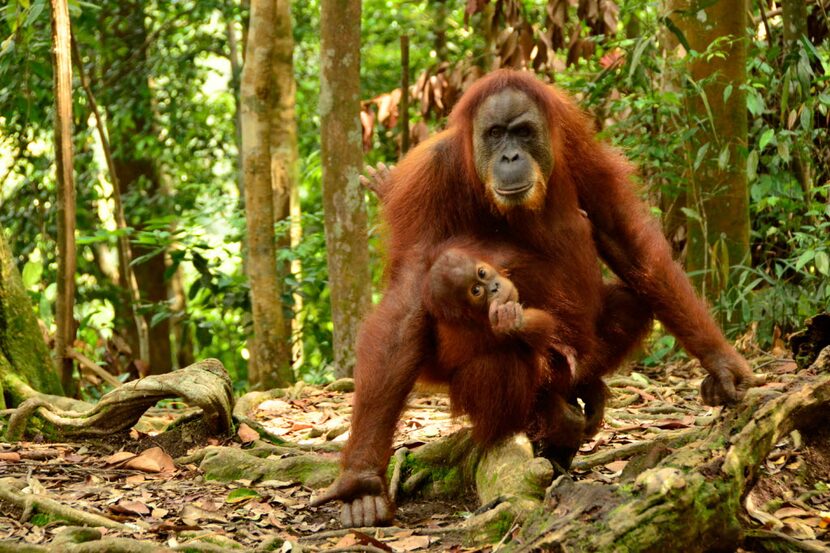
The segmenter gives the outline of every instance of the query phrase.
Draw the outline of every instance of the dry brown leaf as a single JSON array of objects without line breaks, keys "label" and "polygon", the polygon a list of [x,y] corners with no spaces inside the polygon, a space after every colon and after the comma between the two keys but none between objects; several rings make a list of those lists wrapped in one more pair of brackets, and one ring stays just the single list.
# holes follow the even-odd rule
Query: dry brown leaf
[{"label": "dry brown leaf", "polygon": [[346,548],[351,547],[359,543],[354,534],[350,533],[343,536],[334,544],[333,548]]},{"label": "dry brown leaf", "polygon": [[150,514],[150,510],[144,502],[122,499],[116,504],[111,506],[110,509],[112,512],[131,515],[132,514],[141,516]]},{"label": "dry brown leaf", "polygon": [[801,508],[795,507],[783,507],[774,512],[773,515],[778,518],[781,519],[792,517],[803,517],[810,516],[811,513]]},{"label": "dry brown leaf", "polygon": [[16,452],[0,452],[0,461],[15,462],[20,462],[21,458],[20,454]]},{"label": "dry brown leaf", "polygon": [[238,429],[237,434],[243,444],[250,443],[260,438],[260,434],[255,430],[245,423],[241,423]]},{"label": "dry brown leaf", "polygon": [[130,452],[124,451],[120,451],[105,458],[104,461],[107,465],[115,465],[136,457],[136,454]]},{"label": "dry brown leaf", "polygon": [[135,485],[139,485],[143,483],[147,480],[145,476],[141,474],[131,475],[126,478],[125,481],[128,484]]},{"label": "dry brown leaf", "polygon": [[155,447],[144,451],[137,457],[129,461],[124,465],[125,467],[146,472],[160,473],[162,472],[169,473],[175,471],[175,465],[172,458],[159,447]]},{"label": "dry brown leaf", "polygon": [[617,460],[619,461],[614,461],[607,464],[605,466],[607,469],[613,472],[618,472],[623,470],[628,463],[628,460]]},{"label": "dry brown leaf", "polygon": [[431,542],[429,536],[416,536],[415,535],[389,542],[386,544],[396,550],[411,551],[428,547]]},{"label": "dry brown leaf", "polygon": [[281,413],[290,410],[291,408],[290,404],[285,401],[278,399],[270,399],[263,402],[259,404],[258,409],[260,411],[264,411],[270,413]]}]

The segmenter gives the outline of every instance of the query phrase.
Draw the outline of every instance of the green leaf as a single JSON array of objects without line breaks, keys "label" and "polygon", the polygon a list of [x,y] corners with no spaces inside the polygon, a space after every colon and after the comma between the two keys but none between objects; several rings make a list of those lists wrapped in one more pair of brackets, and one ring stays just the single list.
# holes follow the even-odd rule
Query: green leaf
[{"label": "green leaf", "polygon": [[820,251],[815,254],[815,262],[816,270],[820,273],[826,276],[830,276],[830,257],[826,251]]},{"label": "green leaf", "polygon": [[757,91],[753,90],[747,94],[747,107],[753,116],[758,116],[762,114],[764,110],[764,104],[763,100],[760,95]]},{"label": "green leaf", "polygon": [[797,260],[795,264],[795,270],[799,271],[816,256],[816,250],[807,250],[800,255]]},{"label": "green leaf", "polygon": [[260,497],[260,495],[254,490],[246,488],[238,488],[238,489],[231,491],[228,495],[225,502],[228,503],[239,503],[251,499]]},{"label": "green leaf", "polygon": [[759,141],[759,151],[763,151],[766,145],[770,143],[770,142],[774,137],[775,133],[774,129],[770,128],[763,132]]},{"label": "green leaf", "polygon": [[759,161],[759,157],[758,150],[754,149],[747,155],[747,177],[750,182],[754,181],[757,177],[757,169]]},{"label": "green leaf", "polygon": [[733,90],[733,86],[734,85],[730,84],[725,87],[723,94],[723,103],[725,104],[731,95]]},{"label": "green leaf", "polygon": [[718,157],[718,167],[722,170],[726,169],[729,162],[730,156],[730,151],[727,143],[722,149]]},{"label": "green leaf", "polygon": [[701,222],[702,220],[701,216],[697,211],[687,207],[681,207],[681,211],[689,218],[696,221]]},{"label": "green leaf", "polygon": [[800,119],[801,127],[805,130],[809,131],[812,127],[812,110],[805,105],[801,109]]},{"label": "green leaf", "polygon": [[710,144],[706,142],[697,152],[696,157],[693,165],[695,170],[698,170],[704,159],[709,148]]},{"label": "green leaf", "polygon": [[43,271],[43,266],[42,262],[36,261],[28,261],[24,266],[22,273],[22,279],[24,287],[28,289],[36,288],[40,284]]}]

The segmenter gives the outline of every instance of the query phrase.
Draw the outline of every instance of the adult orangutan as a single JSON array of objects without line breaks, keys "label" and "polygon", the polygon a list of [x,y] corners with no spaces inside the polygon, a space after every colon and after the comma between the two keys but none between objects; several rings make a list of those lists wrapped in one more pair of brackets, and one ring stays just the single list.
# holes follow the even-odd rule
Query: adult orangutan
[{"label": "adult orangutan", "polygon": [[[429,251],[451,237],[469,236],[481,243],[504,243],[523,252],[523,260],[508,268],[526,306],[547,311],[560,323],[558,340],[575,349],[578,370],[597,379],[612,371],[645,334],[653,314],[708,371],[700,392],[707,405],[738,401],[756,381],[746,361],[729,345],[680,267],[673,262],[669,246],[630,182],[631,166],[616,150],[596,140],[590,122],[566,95],[525,72],[499,70],[474,83],[453,109],[447,129],[412,150],[391,173],[388,189],[383,191],[383,215],[389,230],[386,291],[381,302],[364,322],[357,343],[356,387],[350,438],[342,454],[340,478],[311,503],[317,505],[335,499],[343,500],[341,520],[345,526],[368,526],[390,522],[395,511],[387,496],[385,477],[395,426],[415,380],[434,358],[433,324],[424,307],[421,294]],[[599,258],[621,279],[619,283],[603,284]],[[557,390],[562,396],[579,395],[581,390]],[[542,418],[546,406],[537,405]]]},{"label": "adult orangutan", "polygon": [[[517,289],[505,274],[504,266],[510,259],[515,265],[518,255],[512,249],[488,244],[486,248],[463,238],[442,245],[428,263],[428,271],[423,288],[423,303],[434,327],[435,343],[434,358],[422,372],[423,379],[448,383],[453,414],[468,414],[473,423],[473,437],[485,448],[516,432],[527,431],[533,441],[569,447],[568,453],[576,451],[584,436],[584,417],[577,405],[572,405],[557,391],[571,389],[576,369],[575,350],[558,341],[559,325],[550,313],[539,309],[522,307]],[[555,459],[560,465],[570,463],[566,452],[565,457]]]}]

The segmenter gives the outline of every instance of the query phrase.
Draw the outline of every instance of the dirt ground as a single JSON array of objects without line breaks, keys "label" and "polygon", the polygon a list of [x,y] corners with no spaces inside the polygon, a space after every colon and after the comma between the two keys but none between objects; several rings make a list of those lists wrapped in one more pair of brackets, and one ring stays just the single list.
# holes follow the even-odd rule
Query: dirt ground
[{"label": "dirt ground", "polygon": [[[170,455],[153,444],[152,434],[186,411],[172,402],[148,412],[133,432],[131,442],[60,444],[32,443],[0,444],[0,478],[13,477],[26,482],[27,491],[47,496],[69,506],[129,524],[129,531],[106,530],[106,536],[130,537],[172,547],[186,543],[197,532],[209,532],[246,548],[254,548],[273,536],[285,541],[281,550],[288,551],[298,547],[305,551],[379,549],[385,551],[474,551],[483,549],[464,548],[461,534],[455,531],[478,507],[474,493],[451,501],[404,499],[399,506],[394,528],[374,535],[340,529],[336,504],[315,509],[306,506],[312,490],[291,482],[238,480],[230,483],[206,481],[194,465],[175,466]],[[700,405],[697,389],[703,374],[695,362],[638,370],[609,379],[613,397],[602,431],[579,452],[571,472],[576,479],[615,482],[625,476],[628,460],[615,458],[613,452],[626,445],[656,438],[665,432],[712,424],[721,410]],[[745,501],[747,526],[780,532],[798,540],[820,540],[830,546],[830,428],[819,428],[806,432],[792,432],[766,460],[762,476]],[[341,443],[347,440],[351,395],[300,385],[285,399],[265,401],[255,417],[272,434],[289,442],[302,444]],[[446,396],[422,390],[411,397],[408,410],[399,425],[396,446],[413,447],[452,433],[466,422],[450,417]],[[38,544],[49,544],[65,524],[40,515],[26,516],[0,501],[0,540]],[[768,386],[778,386],[797,370],[793,362],[768,356],[753,363],[770,376]],[[238,436],[221,445],[240,447],[251,438]],[[600,463],[597,455],[609,453]]]}]

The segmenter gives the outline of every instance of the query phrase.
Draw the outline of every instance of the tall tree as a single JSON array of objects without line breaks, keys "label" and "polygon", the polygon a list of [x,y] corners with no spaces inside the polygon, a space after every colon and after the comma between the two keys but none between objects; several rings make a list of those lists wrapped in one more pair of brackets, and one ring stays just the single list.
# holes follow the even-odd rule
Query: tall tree
[{"label": "tall tree", "polygon": [[0,227],[0,409],[6,406],[5,399],[11,399],[9,405],[16,405],[26,397],[25,391],[18,384],[26,384],[44,393],[61,394],[61,384],[40,330],[29,298],[24,288],[11,251],[6,240],[4,230]]},{"label": "tall tree", "polygon": [[[287,232],[278,237],[277,247],[282,248],[296,246],[301,238],[298,165],[299,157],[297,139],[297,126],[295,116],[296,84],[294,75],[293,56],[294,44],[291,20],[291,0],[276,0],[276,30],[272,68],[275,96],[272,110],[271,125],[272,186],[274,193],[274,213],[276,221],[290,219]],[[299,273],[300,269],[299,263],[280,262],[277,267],[281,286],[291,273]],[[293,349],[295,359],[302,358],[302,340],[297,340]],[[292,324],[297,321],[292,317],[286,319],[286,336],[292,336]],[[301,302],[301,297],[297,294],[294,298],[295,313]],[[276,292],[281,298],[284,291],[282,285]]]},{"label": "tall tree", "polygon": [[360,27],[361,7],[360,0],[321,0],[321,82],[320,86],[321,148],[323,175],[323,192],[327,254],[334,334],[335,369],[338,376],[352,375],[355,363],[355,343],[358,326],[370,303],[370,284],[367,236],[367,217],[363,192],[359,183],[359,177],[362,167],[362,136],[359,118],[360,104]]},{"label": "tall tree", "polygon": [[254,335],[249,367],[249,382],[253,386],[267,388],[286,385],[294,380],[290,362],[290,343],[287,338],[280,293],[281,285],[277,270],[274,229],[275,218],[272,167],[273,121],[276,99],[273,70],[276,37],[277,7],[275,0],[252,0],[248,35],[241,84],[242,160],[246,211],[247,245],[246,268],[249,276]]},{"label": "tall tree", "polygon": [[54,88],[56,108],[55,119],[55,155],[57,170],[57,219],[58,262],[55,341],[56,361],[64,391],[73,396],[74,387],[73,364],[70,351],[74,338],[74,305],[76,258],[75,235],[75,191],[73,173],[72,116],[72,71],[70,19],[66,0],[51,0]]},{"label": "tall tree", "polygon": [[681,25],[692,49],[701,54],[717,41],[718,55],[692,56],[690,69],[692,82],[688,89],[688,109],[698,130],[690,146],[690,157],[693,161],[687,197],[690,212],[687,258],[687,268],[704,276],[696,280],[707,296],[714,298],[730,279],[730,267],[746,261],[749,255],[749,212],[745,153],[747,142],[747,115],[746,98],[743,89],[746,79],[747,39],[746,35],[747,13],[746,0],[681,0]]},{"label": "tall tree", "polygon": [[[146,221],[167,211],[167,199],[153,154],[159,151],[159,140],[154,124],[152,94],[148,77],[149,67],[147,52],[152,38],[147,34],[144,2],[137,0],[125,0],[107,4],[112,9],[102,10],[101,19],[103,60],[105,73],[99,96],[111,115],[107,121],[109,139],[112,146],[112,160],[124,205],[128,225],[139,230],[144,227]],[[146,255],[155,252],[152,246],[135,244],[132,250],[133,259],[146,258],[132,266],[143,300],[158,305],[168,301],[165,255],[161,250],[148,259]],[[169,372],[173,365],[170,337],[170,321],[166,317],[150,325],[152,314],[145,314],[149,329],[149,359],[144,359],[149,375]],[[131,301],[128,295],[130,270],[121,262],[119,270],[120,285],[126,295],[118,314],[129,333],[129,340],[135,351],[140,351],[136,328],[131,323]],[[128,259],[122,252],[118,259]]]}]

